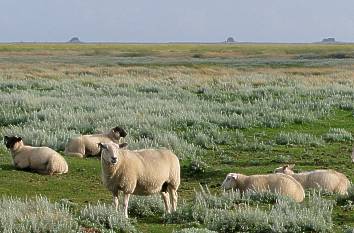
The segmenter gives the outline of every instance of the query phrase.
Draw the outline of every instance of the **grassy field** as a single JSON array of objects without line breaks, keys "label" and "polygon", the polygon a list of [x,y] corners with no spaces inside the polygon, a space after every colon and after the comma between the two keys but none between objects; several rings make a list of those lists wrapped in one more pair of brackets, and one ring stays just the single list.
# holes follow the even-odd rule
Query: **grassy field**
[{"label": "grassy field", "polygon": [[[217,219],[221,222],[245,216],[240,225],[255,228],[231,228],[223,231],[273,232],[342,232],[346,229],[354,228],[354,194],[343,201],[334,195],[323,194],[321,198],[309,195],[305,203],[297,207],[290,203],[269,204],[267,198],[246,202],[250,209],[244,212],[233,203],[245,202],[238,197],[223,196],[220,185],[228,172],[237,172],[247,174],[270,173],[277,167],[287,163],[296,163],[296,171],[324,168],[335,169],[347,175],[352,182],[354,178],[351,156],[354,128],[354,45],[280,44],[265,45],[233,44],[202,45],[176,44],[148,45],[112,44],[0,44],[0,135],[21,135],[27,144],[48,146],[62,152],[68,139],[74,135],[101,132],[118,125],[124,126],[128,133],[126,140],[130,148],[169,147],[180,157],[182,166],[182,182],[179,192],[181,211],[177,215],[162,217],[161,207],[155,199],[144,200],[136,199],[130,212],[133,219],[131,223],[116,221],[130,229],[130,223],[139,232],[166,232],[194,226],[223,232]],[[49,177],[13,169],[9,152],[1,144],[0,151],[0,195],[21,198],[44,195],[53,203],[70,202],[70,208],[59,214],[76,216],[67,225],[77,229],[77,225],[104,230],[108,225],[91,225],[96,221],[88,216],[87,212],[111,214],[110,210],[93,204],[111,202],[110,194],[101,183],[99,162],[97,158],[82,159],[66,157],[70,171],[67,175]],[[302,208],[312,215],[303,223],[294,223],[295,228],[282,229],[273,222],[291,222],[288,215],[274,214],[285,208],[294,209],[292,219],[300,219],[296,211]],[[201,192],[200,184],[207,185],[212,195],[206,195],[202,201],[198,197]],[[258,224],[265,221],[265,213],[274,217],[269,220],[272,230]],[[151,207],[153,214],[139,213],[143,206]],[[210,200],[229,204],[222,207],[209,204]],[[4,222],[8,221],[6,217],[0,215],[0,231]],[[337,200],[332,209],[330,200]],[[325,217],[325,222],[320,219],[321,212]]]}]

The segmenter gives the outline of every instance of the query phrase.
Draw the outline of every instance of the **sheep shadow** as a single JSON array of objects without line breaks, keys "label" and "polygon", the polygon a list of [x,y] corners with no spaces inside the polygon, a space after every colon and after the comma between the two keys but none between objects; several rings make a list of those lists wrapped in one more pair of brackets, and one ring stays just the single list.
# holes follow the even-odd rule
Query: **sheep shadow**
[{"label": "sheep shadow", "polygon": [[19,169],[18,169],[14,166],[11,164],[1,164],[0,167],[0,171],[21,171],[28,172],[32,172],[34,171],[29,168]]},{"label": "sheep shadow", "polygon": [[12,165],[10,164],[1,164],[0,167],[0,171],[12,171],[17,169]]}]

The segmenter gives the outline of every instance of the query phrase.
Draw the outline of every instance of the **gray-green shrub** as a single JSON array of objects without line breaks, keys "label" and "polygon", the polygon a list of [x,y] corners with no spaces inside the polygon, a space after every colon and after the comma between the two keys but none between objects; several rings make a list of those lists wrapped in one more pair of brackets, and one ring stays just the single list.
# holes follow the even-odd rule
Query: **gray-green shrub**
[{"label": "gray-green shrub", "polygon": [[288,233],[291,232],[295,233],[300,232],[332,232],[333,225],[331,215],[333,207],[333,202],[322,199],[316,194],[309,197],[309,202],[305,204],[301,204],[288,200],[279,200],[269,211],[263,210],[257,207],[252,207],[248,205],[242,206],[233,210],[217,209],[210,211],[206,218],[205,223],[208,229],[215,230],[219,232],[280,232]]},{"label": "gray-green shrub", "polygon": [[129,203],[129,207],[128,210],[130,215],[138,217],[140,217],[161,216],[164,212],[164,205],[162,200],[160,196],[159,195],[145,196],[135,196],[133,195],[130,199]]},{"label": "gray-green shrub", "polygon": [[35,233],[39,232],[58,233],[72,232],[75,233],[79,231],[79,224],[69,211],[69,207],[64,204],[50,203],[47,198],[40,196],[30,199],[21,199],[13,197],[7,197],[3,196],[0,200],[0,232],[9,233],[22,233],[31,232]]},{"label": "gray-green shrub", "polygon": [[98,203],[94,205],[89,204],[82,209],[79,214],[79,220],[80,224],[86,227],[91,227],[96,228],[103,232],[115,232],[126,233],[137,232],[137,231],[130,221],[131,221],[124,216],[123,211],[116,211],[112,205],[107,205]]},{"label": "gray-green shrub", "polygon": [[[126,139],[131,148],[159,147],[163,146],[171,149],[182,159],[190,161],[201,159],[208,149],[213,149],[216,145],[233,143],[233,139],[242,145],[232,132],[236,129],[245,129],[255,127],[281,127],[287,124],[295,123],[299,124],[311,122],[334,113],[333,109],[340,107],[338,103],[351,103],[354,90],[352,82],[340,83],[351,74],[341,74],[341,79],[319,85],[307,85],[304,81],[282,74],[243,74],[236,77],[228,75],[212,79],[197,78],[194,73],[184,72],[170,73],[161,68],[139,67],[129,68],[129,72],[111,74],[108,67],[93,71],[81,66],[79,72],[68,70],[55,77],[43,78],[29,78],[21,72],[9,73],[4,72],[0,74],[0,123],[2,129],[0,136],[15,134],[22,136],[26,143],[36,146],[45,145],[57,150],[63,150],[66,142],[75,135],[103,131],[117,125],[123,125],[129,133]],[[307,135],[286,135],[277,139],[280,144],[298,143],[303,144],[308,141],[315,145],[322,144],[321,140]],[[247,143],[243,148],[249,150],[269,150],[268,144],[260,141]],[[199,94],[194,91],[202,86],[207,87],[207,91]],[[151,62],[135,58],[144,64]],[[222,60],[214,61],[208,58],[208,62],[225,62]],[[125,57],[121,62],[129,64]],[[263,61],[255,59],[256,64]],[[165,60],[158,60],[165,64]]]},{"label": "gray-green shrub", "polygon": [[340,128],[330,128],[328,132],[324,136],[324,140],[328,142],[339,142],[352,141],[353,139],[352,134],[344,129]]},{"label": "gray-green shrub", "polygon": [[324,142],[322,139],[310,134],[305,133],[293,132],[285,133],[287,132],[282,132],[276,137],[275,142],[276,144],[281,145],[291,145],[289,144],[298,145],[304,145],[319,146],[324,144]]},{"label": "gray-green shrub", "polygon": [[186,228],[179,230],[173,231],[173,233],[217,233],[216,231],[212,231],[208,229],[204,228],[197,228],[191,227],[193,228]]}]

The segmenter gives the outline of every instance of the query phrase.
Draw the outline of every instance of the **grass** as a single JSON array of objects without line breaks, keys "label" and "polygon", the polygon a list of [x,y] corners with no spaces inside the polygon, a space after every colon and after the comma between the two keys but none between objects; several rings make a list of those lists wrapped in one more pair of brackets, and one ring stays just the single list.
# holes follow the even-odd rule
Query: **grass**
[{"label": "grass", "polygon": [[[200,184],[206,184],[216,196],[221,195],[220,185],[228,172],[237,172],[248,174],[269,173],[284,163],[296,163],[297,171],[325,168],[335,169],[347,175],[353,181],[353,166],[350,159],[354,129],[354,91],[352,45],[180,45],[176,44],[154,45],[112,45],[86,44],[79,45],[55,44],[0,44],[0,135],[17,134],[23,136],[27,143],[35,145],[47,145],[61,152],[67,140],[74,135],[102,131],[117,125],[122,125],[129,131],[126,140],[131,148],[156,147],[162,146],[170,148],[182,159],[182,183],[179,190],[180,206],[192,204]],[[49,177],[13,169],[9,152],[1,145],[0,150],[0,195],[23,198],[44,195],[52,203],[65,199],[76,205],[74,216],[89,204],[97,209],[97,202],[110,205],[111,200],[110,193],[101,185],[99,161],[94,158],[82,159],[66,157],[70,171],[66,175]],[[170,232],[191,228],[188,232],[199,232],[192,227],[205,228],[218,223],[199,223],[195,226],[164,222],[158,197],[154,199],[132,199],[131,216],[137,220],[131,224],[140,232]],[[354,227],[354,213],[350,203],[345,199],[334,206],[331,216],[333,223],[332,232],[339,232]],[[227,219],[228,213],[220,214],[220,221]],[[335,196],[323,196],[323,199],[335,199]],[[345,57],[333,55],[344,52]],[[258,204],[251,203],[251,209]],[[95,227],[103,223],[97,221]],[[92,223],[97,220],[87,220]]]}]

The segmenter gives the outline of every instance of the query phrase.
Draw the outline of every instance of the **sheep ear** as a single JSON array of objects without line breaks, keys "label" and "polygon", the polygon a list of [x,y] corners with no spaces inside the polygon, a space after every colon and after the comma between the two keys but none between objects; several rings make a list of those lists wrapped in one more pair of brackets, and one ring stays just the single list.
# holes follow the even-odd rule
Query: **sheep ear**
[{"label": "sheep ear", "polygon": [[231,177],[235,180],[237,180],[238,176],[239,175],[235,173],[231,173],[233,174],[230,174],[230,178]]},{"label": "sheep ear", "polygon": [[17,137],[16,141],[18,141],[16,142],[22,141],[22,137]]},{"label": "sheep ear", "polygon": [[106,145],[102,143],[98,143],[98,147],[102,149],[107,149],[108,148],[107,145]]},{"label": "sheep ear", "polygon": [[4,140],[7,141],[8,141],[9,137],[8,136],[4,136]]},{"label": "sheep ear", "polygon": [[119,143],[119,148],[123,148],[128,146],[128,144],[126,143],[121,143],[120,145]]},{"label": "sheep ear", "polygon": [[295,166],[295,164],[290,164],[292,165],[288,165],[288,168],[292,170]]}]

